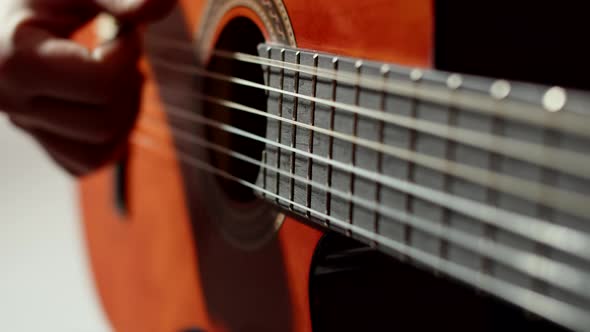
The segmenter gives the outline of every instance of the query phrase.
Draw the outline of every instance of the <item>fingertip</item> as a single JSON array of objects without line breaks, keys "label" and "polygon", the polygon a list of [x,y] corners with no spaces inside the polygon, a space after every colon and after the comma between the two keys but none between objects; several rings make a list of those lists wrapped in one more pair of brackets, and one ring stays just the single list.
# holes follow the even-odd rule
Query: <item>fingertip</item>
[{"label": "fingertip", "polygon": [[137,29],[130,29],[130,30],[120,33],[118,37],[99,46],[92,51],[91,55],[94,60],[98,62],[111,62],[128,64],[131,61],[136,61],[139,57],[141,53],[141,38]]},{"label": "fingertip", "polygon": [[20,26],[14,33],[13,42],[14,53],[20,56],[31,55],[35,56],[31,60],[41,57],[46,57],[50,58],[57,57],[66,57],[89,58],[89,50],[84,46],[69,39],[59,37],[47,30],[37,26],[24,24]]},{"label": "fingertip", "polygon": [[36,51],[39,57],[47,57],[49,58],[54,57],[69,58],[88,59],[90,56],[90,52],[88,48],[72,41],[65,39],[59,39],[48,39],[41,43],[39,45]]}]

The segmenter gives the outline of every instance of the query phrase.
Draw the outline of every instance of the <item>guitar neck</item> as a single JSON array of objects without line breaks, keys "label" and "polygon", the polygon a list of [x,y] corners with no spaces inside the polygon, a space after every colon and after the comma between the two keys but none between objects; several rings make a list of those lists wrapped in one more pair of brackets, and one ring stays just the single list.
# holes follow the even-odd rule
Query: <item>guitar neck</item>
[{"label": "guitar neck", "polygon": [[590,326],[590,207],[590,147],[589,96],[582,92],[429,70],[413,69],[306,51],[260,45],[259,57],[221,52],[217,55],[263,65],[267,95],[267,128],[261,170],[256,183],[262,196],[281,207],[330,229],[346,234],[397,257],[410,260],[461,280],[556,321],[568,320],[568,326]]}]

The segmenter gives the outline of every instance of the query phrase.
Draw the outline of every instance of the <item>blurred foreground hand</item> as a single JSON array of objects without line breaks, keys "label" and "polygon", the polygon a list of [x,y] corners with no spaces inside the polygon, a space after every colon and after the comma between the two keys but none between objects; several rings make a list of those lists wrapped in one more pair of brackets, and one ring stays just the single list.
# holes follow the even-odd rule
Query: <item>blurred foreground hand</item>
[{"label": "blurred foreground hand", "polygon": [[[111,161],[124,147],[130,130],[133,126],[138,112],[142,78],[137,65],[141,50],[140,37],[136,29],[136,25],[157,19],[166,14],[174,4],[175,0],[0,0],[0,111],[7,113],[13,123],[31,134],[61,166],[76,175],[83,175]],[[72,34],[99,14],[107,12],[130,28],[115,39],[92,51],[70,40]]]}]

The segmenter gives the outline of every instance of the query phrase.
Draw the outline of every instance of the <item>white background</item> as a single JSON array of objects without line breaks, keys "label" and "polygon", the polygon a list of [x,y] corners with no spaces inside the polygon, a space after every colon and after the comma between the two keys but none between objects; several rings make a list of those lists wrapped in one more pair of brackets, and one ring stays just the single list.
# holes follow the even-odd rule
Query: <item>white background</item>
[{"label": "white background", "polygon": [[0,114],[0,331],[29,332],[62,331],[101,332],[110,330],[101,310],[93,287],[81,231],[74,181],[52,164],[42,151],[29,137],[10,126],[4,117]]}]

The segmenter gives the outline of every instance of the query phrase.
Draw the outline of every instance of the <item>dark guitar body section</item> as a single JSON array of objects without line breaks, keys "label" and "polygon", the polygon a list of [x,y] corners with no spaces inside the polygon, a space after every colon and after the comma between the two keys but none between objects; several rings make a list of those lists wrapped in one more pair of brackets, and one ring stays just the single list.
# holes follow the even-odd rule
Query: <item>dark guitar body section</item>
[{"label": "dark guitar body section", "polygon": [[508,0],[477,2],[466,1],[435,1],[435,67],[444,70],[539,83],[588,90],[590,86],[590,67],[587,62],[590,57],[590,49],[581,43],[590,28],[590,24],[586,18],[587,4],[580,2],[569,2],[563,6],[548,2],[513,2]]},{"label": "dark guitar body section", "polygon": [[476,291],[471,287],[423,270],[383,254],[374,249],[335,233],[331,233],[322,238],[314,257],[310,286],[310,307],[314,332],[341,331],[480,331],[484,332],[499,331],[567,331],[563,328],[539,317],[531,315],[520,309],[495,298]]}]

